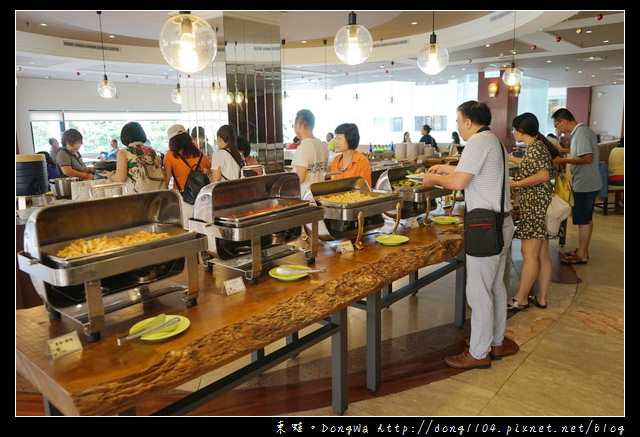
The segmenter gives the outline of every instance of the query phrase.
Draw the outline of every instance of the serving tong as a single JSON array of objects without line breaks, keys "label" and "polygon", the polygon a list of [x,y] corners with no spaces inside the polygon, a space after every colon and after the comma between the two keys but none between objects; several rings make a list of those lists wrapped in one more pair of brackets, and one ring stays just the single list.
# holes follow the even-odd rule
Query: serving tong
[{"label": "serving tong", "polygon": [[126,335],[118,338],[117,341],[117,345],[119,346],[127,342],[143,336],[147,334],[161,330],[177,323],[180,321],[180,317],[173,317],[166,321],[166,314],[161,314],[153,319],[147,326],[146,328],[139,331],[133,334]]}]

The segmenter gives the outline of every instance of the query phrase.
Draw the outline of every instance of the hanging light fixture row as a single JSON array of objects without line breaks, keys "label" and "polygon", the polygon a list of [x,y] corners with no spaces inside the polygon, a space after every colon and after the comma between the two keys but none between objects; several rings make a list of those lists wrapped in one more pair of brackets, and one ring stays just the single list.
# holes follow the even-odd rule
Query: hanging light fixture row
[{"label": "hanging light fixture row", "polygon": [[[373,41],[370,32],[362,25],[356,24],[356,14],[352,10],[348,17],[348,24],[340,28],[336,34],[334,40],[334,50],[336,55],[342,63],[350,65],[357,65],[362,63],[370,56],[373,46]],[[447,65],[449,61],[449,55],[447,49],[437,43],[435,31],[435,11],[433,14],[433,30],[430,38],[430,42],[422,48],[417,58],[417,65],[424,72],[429,75],[435,75],[441,72]]]}]

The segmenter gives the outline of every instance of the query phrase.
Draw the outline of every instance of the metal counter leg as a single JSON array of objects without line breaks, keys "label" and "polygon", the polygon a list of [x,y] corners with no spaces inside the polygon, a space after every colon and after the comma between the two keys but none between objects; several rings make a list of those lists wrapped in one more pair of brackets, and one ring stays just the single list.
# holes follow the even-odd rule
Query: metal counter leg
[{"label": "metal counter leg", "polygon": [[339,414],[343,414],[346,411],[348,402],[347,397],[348,388],[347,383],[348,370],[347,365],[347,356],[348,352],[347,341],[347,311],[345,307],[337,313],[331,316],[331,322],[340,326],[339,330],[331,336],[332,364],[332,406],[334,411]]},{"label": "metal counter leg", "polygon": [[373,392],[377,391],[380,385],[381,373],[381,291],[377,291],[367,297],[366,304],[366,385],[367,389]]}]

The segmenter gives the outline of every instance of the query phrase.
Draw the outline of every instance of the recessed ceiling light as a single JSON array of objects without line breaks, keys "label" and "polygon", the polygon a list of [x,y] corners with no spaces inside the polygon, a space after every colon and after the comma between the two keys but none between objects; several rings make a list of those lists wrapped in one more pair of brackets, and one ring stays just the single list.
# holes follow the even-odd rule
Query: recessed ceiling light
[{"label": "recessed ceiling light", "polygon": [[417,25],[419,23],[416,21],[414,21],[409,24],[413,25]]},{"label": "recessed ceiling light", "polygon": [[601,42],[605,43],[609,43],[611,41],[607,39],[608,40],[604,40]]},{"label": "recessed ceiling light", "polygon": [[546,63],[552,63],[552,60],[547,60]]},{"label": "recessed ceiling light", "polygon": [[40,23],[40,26],[46,27],[48,25],[45,23]]},{"label": "recessed ceiling light", "polygon": [[115,38],[115,35],[109,35],[109,38]]}]

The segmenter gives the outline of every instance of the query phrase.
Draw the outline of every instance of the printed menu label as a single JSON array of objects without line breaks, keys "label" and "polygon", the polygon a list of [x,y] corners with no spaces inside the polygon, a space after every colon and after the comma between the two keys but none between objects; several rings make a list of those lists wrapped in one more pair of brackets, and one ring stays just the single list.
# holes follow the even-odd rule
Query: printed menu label
[{"label": "printed menu label", "polygon": [[58,337],[47,340],[47,343],[49,348],[50,354],[54,360],[60,357],[68,354],[82,349],[82,346],[76,330]]}]

